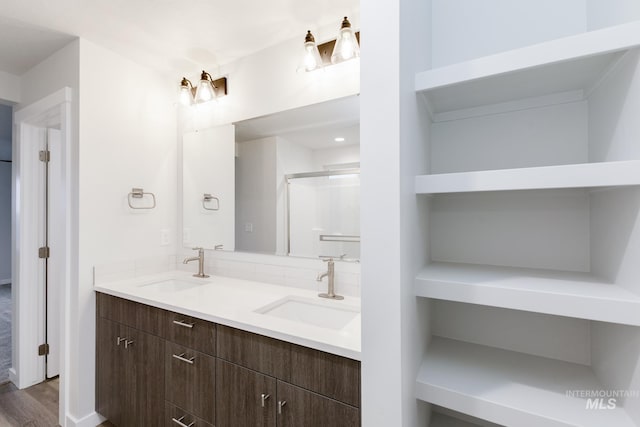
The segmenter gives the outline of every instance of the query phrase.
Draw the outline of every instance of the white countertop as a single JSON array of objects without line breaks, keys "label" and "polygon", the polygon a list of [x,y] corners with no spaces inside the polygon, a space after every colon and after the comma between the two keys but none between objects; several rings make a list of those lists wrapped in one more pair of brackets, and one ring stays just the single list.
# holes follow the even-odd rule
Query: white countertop
[{"label": "white countertop", "polygon": [[[96,291],[206,320],[353,359],[360,360],[361,344],[361,329],[360,298],[346,297],[341,301],[320,299],[315,291],[219,276],[214,276],[204,279],[194,278],[190,272],[174,271],[172,272],[94,285]],[[329,306],[356,309],[359,314],[341,330],[335,330],[255,312],[256,310],[286,297],[292,297]],[[202,284],[189,289],[174,291],[165,291],[143,285],[170,279],[178,279],[190,281],[202,281]]]}]

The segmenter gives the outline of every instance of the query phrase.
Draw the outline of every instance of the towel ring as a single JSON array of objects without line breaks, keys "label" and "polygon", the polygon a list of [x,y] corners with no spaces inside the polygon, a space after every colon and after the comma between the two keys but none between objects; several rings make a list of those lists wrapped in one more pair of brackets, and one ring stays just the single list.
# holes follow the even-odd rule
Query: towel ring
[{"label": "towel ring", "polygon": [[[202,205],[205,210],[216,211],[220,210],[220,203],[219,198],[215,197],[208,193],[204,193],[202,201]],[[216,206],[214,207],[207,207],[207,203],[215,200],[216,202]]]},{"label": "towel ring", "polygon": [[[156,198],[154,193],[146,192],[141,188],[132,188],[131,192],[128,195],[128,204],[131,209],[154,209],[156,206]],[[132,203],[133,199],[143,199],[145,196],[151,196],[152,202],[152,206],[134,206]]]}]

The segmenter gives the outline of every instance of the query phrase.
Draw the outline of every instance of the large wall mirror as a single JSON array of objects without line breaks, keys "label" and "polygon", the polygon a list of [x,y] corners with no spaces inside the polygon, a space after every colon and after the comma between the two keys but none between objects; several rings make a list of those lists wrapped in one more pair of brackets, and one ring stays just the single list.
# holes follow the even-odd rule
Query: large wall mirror
[{"label": "large wall mirror", "polygon": [[188,132],[183,138],[183,244],[188,247],[202,246],[206,248],[305,257],[331,256],[358,260],[360,256],[360,166],[359,133],[359,96],[352,96],[196,132]]}]

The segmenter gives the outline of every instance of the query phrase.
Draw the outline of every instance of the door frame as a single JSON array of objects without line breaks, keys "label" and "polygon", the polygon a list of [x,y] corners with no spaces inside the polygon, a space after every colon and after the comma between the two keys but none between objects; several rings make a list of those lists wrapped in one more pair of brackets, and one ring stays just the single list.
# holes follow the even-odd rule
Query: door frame
[{"label": "door frame", "polygon": [[12,277],[13,285],[12,302],[14,307],[12,329],[13,342],[12,367],[10,371],[10,380],[21,389],[43,381],[45,376],[44,359],[36,353],[44,337],[44,310],[39,310],[44,299],[44,286],[37,281],[40,260],[34,256],[21,256],[21,254],[37,254],[38,245],[37,226],[38,217],[36,208],[40,202],[38,191],[33,191],[35,179],[38,175],[37,167],[38,145],[34,138],[34,128],[60,128],[61,177],[58,181],[56,206],[50,210],[50,221],[59,231],[60,240],[56,249],[57,260],[56,277],[60,284],[60,348],[59,413],[59,424],[63,425],[69,402],[66,381],[69,370],[67,354],[69,354],[67,335],[70,323],[69,317],[72,264],[72,226],[71,222],[72,202],[72,162],[71,113],[72,89],[67,87],[14,112],[13,166],[12,225]]}]

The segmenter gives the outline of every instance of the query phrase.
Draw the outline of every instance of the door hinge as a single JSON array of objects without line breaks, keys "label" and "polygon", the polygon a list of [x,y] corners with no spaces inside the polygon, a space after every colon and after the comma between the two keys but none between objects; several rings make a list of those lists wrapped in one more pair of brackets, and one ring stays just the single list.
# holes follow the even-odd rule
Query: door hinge
[{"label": "door hinge", "polygon": [[38,251],[38,254],[39,258],[44,259],[48,259],[50,256],[50,248],[47,246],[43,247],[40,247]]},{"label": "door hinge", "polygon": [[38,355],[41,356],[48,355],[49,353],[49,344],[42,344],[38,346]]},{"label": "door hinge", "polygon": [[50,151],[48,150],[42,150],[40,151],[39,152],[39,160],[46,163],[50,161]]}]

